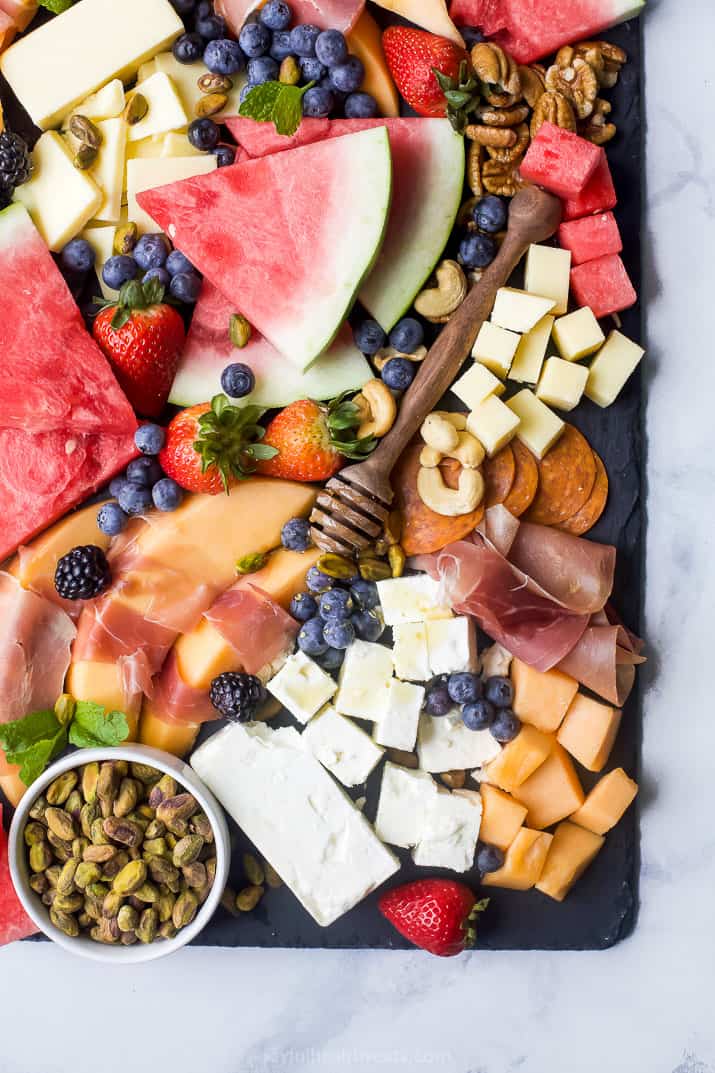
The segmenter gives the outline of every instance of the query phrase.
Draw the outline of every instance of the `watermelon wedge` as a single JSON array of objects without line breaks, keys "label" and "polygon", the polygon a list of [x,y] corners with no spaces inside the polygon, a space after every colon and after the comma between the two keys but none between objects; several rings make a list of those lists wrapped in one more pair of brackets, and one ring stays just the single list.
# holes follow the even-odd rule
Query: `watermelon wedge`
[{"label": "watermelon wedge", "polygon": [[388,130],[392,155],[394,192],[386,236],[378,261],[360,290],[360,300],[386,331],[390,330],[410,306],[442,254],[451,233],[462,198],[465,164],[463,139],[454,133],[448,121],[441,119],[398,118],[377,120],[348,120],[304,119],[293,138],[278,135],[273,125],[239,117],[225,121],[237,141],[253,157],[262,157],[290,148],[339,137],[351,132],[384,126]]},{"label": "watermelon wedge", "polygon": [[37,933],[39,929],[25,912],[17,896],[10,876],[8,856],[8,844],[7,837],[2,824],[3,812],[3,807],[0,802],[0,945],[4,945]]},{"label": "watermelon wedge", "polygon": [[212,173],[138,194],[138,203],[196,266],[224,295],[240,297],[242,312],[253,326],[300,369],[305,369],[330,347],[381,247],[390,208],[392,167],[387,131],[378,128],[217,170]]},{"label": "watermelon wedge", "polygon": [[170,396],[170,402],[184,407],[207,401],[221,391],[220,378],[222,370],[232,362],[240,361],[252,369],[256,378],[256,387],[246,401],[267,408],[282,407],[300,398],[327,399],[336,397],[345,391],[361,388],[373,374],[365,358],[355,347],[349,327],[343,328],[327,352],[303,372],[276,350],[266,339],[255,333],[245,348],[238,351],[229,339],[229,320],[235,309],[216,287],[205,280],[200,298],[196,305],[186,343]]}]

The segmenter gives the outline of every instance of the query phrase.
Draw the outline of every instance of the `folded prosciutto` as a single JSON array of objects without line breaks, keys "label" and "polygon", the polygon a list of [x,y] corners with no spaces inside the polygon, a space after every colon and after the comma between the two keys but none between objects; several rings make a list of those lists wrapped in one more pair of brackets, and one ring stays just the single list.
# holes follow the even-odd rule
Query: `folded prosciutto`
[{"label": "folded prosciutto", "polygon": [[[365,0],[289,0],[295,23],[309,23],[317,25],[324,29],[335,28],[345,33],[352,28],[365,7]],[[216,12],[225,18],[231,30],[238,35],[249,14],[261,6],[261,0],[216,0],[215,6]]]}]

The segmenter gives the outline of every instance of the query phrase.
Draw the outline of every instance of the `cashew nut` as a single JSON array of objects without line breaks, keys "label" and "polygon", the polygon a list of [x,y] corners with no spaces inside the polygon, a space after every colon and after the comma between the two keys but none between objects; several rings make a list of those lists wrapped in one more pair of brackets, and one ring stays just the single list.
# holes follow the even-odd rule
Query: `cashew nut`
[{"label": "cashew nut", "polygon": [[466,429],[467,421],[467,414],[459,412],[438,411],[434,411],[435,414],[445,419],[451,423],[457,431],[463,431]]},{"label": "cashew nut", "polygon": [[418,471],[417,489],[422,502],[435,513],[449,517],[457,517],[474,512],[484,497],[484,480],[479,470],[462,468],[457,489],[451,489],[444,482],[443,476],[439,468],[423,468]]},{"label": "cashew nut", "polygon": [[461,267],[455,260],[445,260],[437,268],[435,273],[437,286],[423,291],[419,294],[414,303],[415,310],[429,320],[435,322],[442,322],[444,318],[448,318],[462,303],[466,297],[468,289],[465,275]]},{"label": "cashew nut", "polygon": [[427,445],[422,448],[419,459],[421,466],[428,468],[434,468],[443,460],[444,455],[433,447]]},{"label": "cashew nut", "polygon": [[422,362],[427,355],[428,351],[426,346],[422,345],[413,353],[404,353],[391,346],[381,348],[372,359],[377,370],[381,373],[386,363],[395,358],[403,358],[416,363]]},{"label": "cashew nut", "polygon": [[[392,428],[397,414],[397,408],[395,400],[390,391],[383,381],[375,378],[370,380],[364,385],[361,393],[353,399],[360,409],[362,420],[357,432],[358,438],[371,437],[382,437]],[[368,413],[364,417],[365,409],[364,404],[367,404]]]},{"label": "cashew nut", "polygon": [[427,416],[421,427],[421,434],[424,441],[427,445],[444,454],[448,454],[458,446],[459,439],[457,431],[452,423],[438,414],[432,413]]},{"label": "cashew nut", "polygon": [[468,432],[464,431],[458,433],[459,441],[457,448],[452,451],[450,457],[460,462],[463,467],[471,469],[475,469],[480,466],[484,459],[485,451],[481,443],[472,435]]}]

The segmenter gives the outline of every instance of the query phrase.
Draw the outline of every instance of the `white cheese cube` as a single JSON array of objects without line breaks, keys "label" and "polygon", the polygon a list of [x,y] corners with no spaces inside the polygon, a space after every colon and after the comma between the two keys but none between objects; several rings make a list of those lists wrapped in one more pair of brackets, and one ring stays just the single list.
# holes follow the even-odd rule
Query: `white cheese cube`
[{"label": "white cheese cube", "polygon": [[374,741],[383,746],[408,751],[413,751],[416,741],[420,714],[424,700],[425,692],[424,687],[393,679],[390,685],[386,709],[375,726],[373,732]]},{"label": "white cheese cube", "polygon": [[113,79],[100,89],[78,105],[75,110],[79,114],[96,121],[121,116],[125,106],[125,93],[121,79]]},{"label": "white cheese cube", "polygon": [[466,404],[469,410],[473,410],[488,397],[493,394],[498,396],[504,393],[505,386],[483,362],[475,361],[471,368],[454,383],[451,390]]},{"label": "white cheese cube", "polygon": [[174,131],[189,124],[189,119],[178,94],[169,76],[162,72],[157,72],[144,81],[139,83],[127,97],[128,104],[136,94],[140,94],[145,98],[148,108],[145,117],[130,127],[128,136],[129,140],[133,142],[170,131]]},{"label": "white cheese cube", "polygon": [[214,735],[192,755],[191,764],[247,836],[321,927],[330,925],[399,870],[399,861],[381,842],[366,819],[301,741],[301,736],[292,728],[271,729],[264,723],[234,724]]},{"label": "white cheese cube", "polygon": [[424,837],[427,813],[433,800],[437,797],[438,786],[427,772],[403,768],[387,761],[384,766],[375,827],[376,832],[381,841],[405,848],[413,847]]},{"label": "white cheese cube", "polygon": [[198,156],[202,155],[201,151],[192,146],[184,132],[175,132],[171,131],[161,136],[161,149],[160,156],[172,158],[177,157]]},{"label": "white cheese cube", "polygon": [[562,359],[558,357],[550,357],[546,362],[536,392],[536,396],[545,403],[561,410],[571,411],[578,405],[583,395],[589,373],[586,367]]},{"label": "white cheese cube", "polygon": [[566,316],[558,318],[554,324],[553,333],[554,341],[563,359],[569,361],[576,361],[594,353],[605,343],[605,336],[595,316],[589,307],[582,308]]},{"label": "white cheese cube", "polygon": [[524,389],[508,401],[507,405],[520,421],[517,436],[531,452],[541,459],[561,436],[565,423],[558,417],[528,389]]},{"label": "white cheese cube", "polygon": [[418,734],[418,753],[420,769],[431,772],[442,772],[479,767],[496,757],[501,752],[501,747],[488,730],[482,731],[470,731],[463,723],[459,712],[457,710],[444,717],[435,717],[424,714],[421,716]]},{"label": "white cheese cube", "polygon": [[483,680],[496,676],[508,677],[512,660],[512,654],[498,643],[494,643],[482,652],[481,657],[481,673]]},{"label": "white cheese cube", "polygon": [[198,175],[205,174],[215,169],[217,161],[213,154],[205,154],[201,156],[190,156],[179,158],[153,159],[132,159],[127,161],[127,195],[129,219],[136,223],[140,232],[157,233],[160,229],[150,216],[139,207],[136,198],[137,194],[141,192]]},{"label": "white cheese cube", "polygon": [[79,233],[100,208],[104,199],[103,193],[88,173],[74,167],[72,156],[63,139],[58,133],[52,131],[41,135],[32,153],[33,171],[29,180],[16,188],[14,198],[24,205],[49,248],[56,252]]},{"label": "white cheese cube", "polygon": [[128,125],[123,118],[113,118],[97,122],[97,127],[102,135],[102,142],[96,162],[88,172],[103,192],[103,201],[94,216],[97,221],[116,223],[120,218],[125,166],[126,142]]},{"label": "white cheese cube", "polygon": [[379,644],[356,640],[347,650],[339,675],[339,688],[334,703],[337,710],[342,714],[376,722],[380,720],[387,707],[393,671],[392,655],[388,648]]},{"label": "white cheese cube", "polygon": [[645,353],[644,349],[621,333],[614,330],[610,334],[606,343],[596,356],[591,364],[585,393],[587,397],[601,407],[607,407],[613,403],[638,365]]},{"label": "white cheese cube", "polygon": [[267,683],[267,689],[300,723],[305,724],[331,699],[337,690],[337,686],[332,677],[300,650],[286,660],[281,670]]},{"label": "white cheese cube", "polygon": [[467,871],[473,866],[482,815],[481,795],[476,791],[462,791],[458,793],[452,793],[440,787],[437,794],[432,801],[427,812],[423,837],[413,850],[413,860],[418,866],[449,869],[460,873]]},{"label": "white cheese cube", "polygon": [[558,316],[567,312],[570,286],[571,251],[555,247],[531,244],[527,253],[525,273],[525,288],[530,294],[553,299],[555,303],[552,311]]},{"label": "white cheese cube", "polygon": [[516,289],[505,287],[498,290],[491,318],[493,323],[514,332],[523,333],[531,331],[542,318],[553,311],[556,302],[552,299],[533,295]]},{"label": "white cheese cube", "polygon": [[482,325],[472,351],[472,355],[476,362],[480,363],[497,376],[503,378],[507,376],[515,354],[520,341],[520,336],[512,331],[508,331],[486,320]]},{"label": "white cheese cube", "polygon": [[378,582],[377,586],[385,624],[392,627],[406,623],[416,623],[434,619],[451,617],[451,609],[443,604],[439,583],[427,574],[417,574]]},{"label": "white cheese cube", "polygon": [[[178,62],[171,51],[161,53],[154,58],[152,68],[146,75],[158,71],[167,74],[171,79],[178,93],[185,111],[191,122],[196,116],[196,105],[204,95],[197,83],[201,76],[209,72],[202,60],[187,65]],[[247,80],[246,73],[238,73],[230,76],[234,87],[228,92],[226,106],[211,117],[219,123],[224,116],[237,116],[240,105],[240,93]]]},{"label": "white cheese cube", "polygon": [[467,421],[467,430],[481,442],[490,457],[492,457],[508,443],[516,433],[519,426],[519,418],[499,399],[493,394],[471,412]]},{"label": "white cheese cube", "polygon": [[427,643],[427,633],[425,623],[405,623],[393,626],[393,658],[395,674],[399,679],[407,681],[420,682],[426,681],[430,676],[429,658]]},{"label": "white cheese cube", "polygon": [[337,713],[333,707],[327,706],[310,723],[302,734],[303,743],[323,765],[345,786],[352,787],[363,784],[381,759],[384,751],[360,728],[349,719]]},{"label": "white cheese cube", "polygon": [[533,329],[522,337],[509,373],[509,379],[523,383],[537,384],[546,354],[555,319],[552,315],[548,315],[539,321]]},{"label": "white cheese cube", "polygon": [[96,226],[88,227],[81,233],[80,237],[88,241],[95,253],[95,260],[94,269],[104,298],[110,300],[116,299],[118,292],[105,284],[102,277],[102,269],[104,264],[113,254],[114,240],[117,228],[111,224],[106,226]]},{"label": "white cheese cube", "polygon": [[472,620],[464,615],[450,620],[436,621],[427,623],[427,640],[431,674],[436,675],[472,671],[477,671],[478,661],[476,631]]}]

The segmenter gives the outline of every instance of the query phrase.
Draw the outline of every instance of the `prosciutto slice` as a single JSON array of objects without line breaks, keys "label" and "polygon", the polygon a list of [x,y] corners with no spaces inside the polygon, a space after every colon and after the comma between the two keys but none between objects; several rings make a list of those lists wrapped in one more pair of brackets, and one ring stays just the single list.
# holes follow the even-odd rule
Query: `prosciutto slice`
[{"label": "prosciutto slice", "polygon": [[[365,0],[291,0],[290,4],[296,23],[309,23],[317,25],[324,29],[334,28],[346,33],[354,26],[365,5]],[[233,33],[238,35],[249,14],[261,6],[261,0],[216,0],[215,10],[224,17]]]},{"label": "prosciutto slice", "polygon": [[214,720],[219,714],[211,703],[208,691],[189,685],[183,678],[179,669],[175,653],[172,651],[154,685],[154,692],[152,701],[154,713],[164,721],[169,723],[190,724],[198,724]]},{"label": "prosciutto slice", "polygon": [[608,604],[605,609],[592,617],[579,642],[559,665],[559,669],[575,678],[588,688],[619,708],[623,706],[634,685],[637,665],[646,661],[641,654],[643,642],[618,622],[612,609]]}]

